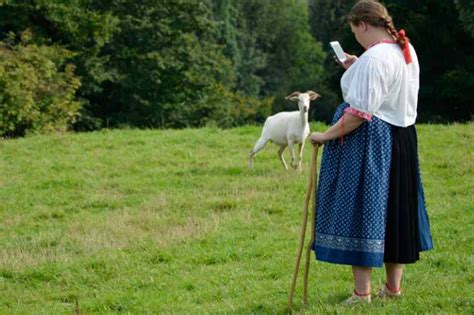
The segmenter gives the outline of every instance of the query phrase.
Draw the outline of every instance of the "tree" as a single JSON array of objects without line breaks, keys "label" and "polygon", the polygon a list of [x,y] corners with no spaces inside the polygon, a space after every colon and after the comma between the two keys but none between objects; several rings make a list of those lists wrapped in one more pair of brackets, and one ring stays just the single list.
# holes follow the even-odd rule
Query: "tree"
[{"label": "tree", "polygon": [[220,89],[225,89],[232,80],[229,61],[224,58],[221,47],[214,43],[215,25],[210,16],[210,12],[205,5],[196,5],[195,1],[185,0],[173,2],[158,0],[150,0],[138,2],[129,0],[116,0],[109,3],[100,10],[106,10],[119,19],[118,30],[100,53],[108,58],[106,66],[117,74],[115,79],[104,81],[103,88],[107,93],[96,93],[90,96],[91,103],[100,105],[91,107],[94,114],[108,120],[113,124],[131,124],[136,126],[159,127],[173,127],[200,126],[214,120],[220,125],[227,125],[229,106],[228,100],[224,99],[219,100],[213,96]]},{"label": "tree", "polygon": [[[210,0],[209,3],[214,13],[215,19],[220,22],[220,33],[219,42],[225,46],[224,53],[231,60],[236,73],[235,92],[246,96],[264,98],[274,97],[273,112],[285,109],[295,110],[293,106],[284,102],[284,96],[296,89],[300,90],[315,89],[320,93],[323,85],[323,70],[322,65],[325,55],[320,46],[311,36],[308,25],[307,8],[306,4],[289,0],[272,1],[268,0],[245,0],[241,1],[231,0],[220,1]],[[263,102],[268,105],[268,100]]]},{"label": "tree", "polygon": [[331,122],[335,110],[339,104],[343,101],[340,89],[340,78],[345,70],[333,61],[333,54],[329,48],[329,41],[338,40],[345,51],[355,54],[359,54],[363,52],[359,45],[353,37],[347,22],[346,16],[353,4],[353,1],[333,0],[308,0],[309,19],[309,23],[312,35],[320,42],[325,51],[330,51],[326,56],[323,64],[324,70],[323,98],[320,100],[319,119],[327,123]]},{"label": "tree", "polygon": [[129,0],[94,1],[90,0],[13,0],[8,2],[8,10],[1,11],[0,31],[12,30],[18,32],[30,26],[41,43],[60,43],[75,53],[72,61],[77,65],[77,71],[83,82],[79,95],[85,106],[78,127],[82,129],[96,128],[106,124],[110,126],[127,125],[154,127],[172,127],[199,126],[213,120],[220,125],[229,125],[229,100],[223,99],[219,100],[212,95],[231,84],[233,74],[228,60],[223,57],[222,49],[214,41],[216,27],[209,10],[204,4],[189,0],[170,1],[158,0],[133,1]]},{"label": "tree", "polygon": [[474,47],[472,43],[472,38],[463,26],[459,14],[453,1],[438,1],[434,0],[420,1],[393,1],[387,1],[388,7],[393,16],[397,26],[405,29],[417,51],[421,70],[420,79],[421,83],[419,97],[419,120],[440,122],[453,121],[463,121],[470,120],[474,112],[469,95],[474,85]]},{"label": "tree", "polygon": [[468,31],[474,39],[474,5],[472,1],[473,0],[455,0],[456,7],[459,13],[459,18],[462,22],[466,31]]},{"label": "tree", "polygon": [[30,31],[24,31],[18,41],[12,33],[4,42],[0,42],[0,105],[0,136],[20,136],[31,133],[50,131],[63,131],[68,129],[78,116],[80,104],[74,96],[81,83],[78,77],[74,75],[74,65],[65,63],[67,59],[71,57],[71,52],[59,46],[49,46],[37,45],[31,42],[31,35]]},{"label": "tree", "polygon": [[[117,18],[107,12],[98,10],[93,0],[57,0],[53,1],[43,0],[8,0],[0,10],[0,36],[5,38],[9,32],[18,34],[28,28],[34,35],[34,42],[39,45],[48,46],[60,45],[75,53],[69,56],[68,62],[73,63],[76,67],[75,73],[80,76],[82,84],[77,93],[82,105],[90,104],[90,94],[102,91],[101,83],[107,80],[113,80],[117,74],[105,66],[109,57],[101,55],[101,51],[105,44],[109,42],[113,34],[117,29]],[[101,120],[96,118],[87,110],[81,108],[80,122],[87,122],[89,128],[101,126]]]},{"label": "tree", "polygon": [[[396,27],[405,29],[417,51],[421,69],[418,113],[419,117],[418,121],[433,121],[437,122],[456,121],[464,121],[472,119],[473,109],[470,99],[471,91],[474,86],[474,68],[472,36],[467,30],[472,30],[472,6],[469,0],[449,1],[425,0],[388,0],[384,2],[394,19]],[[318,39],[322,40],[324,45],[331,39],[338,39],[346,51],[350,53],[361,54],[363,50],[354,39],[349,29],[345,16],[356,1],[351,2],[320,0],[311,0],[309,4],[311,15],[312,34]],[[330,74],[330,88],[341,100],[339,82],[343,70],[334,64],[330,59],[325,62],[325,71]]]}]

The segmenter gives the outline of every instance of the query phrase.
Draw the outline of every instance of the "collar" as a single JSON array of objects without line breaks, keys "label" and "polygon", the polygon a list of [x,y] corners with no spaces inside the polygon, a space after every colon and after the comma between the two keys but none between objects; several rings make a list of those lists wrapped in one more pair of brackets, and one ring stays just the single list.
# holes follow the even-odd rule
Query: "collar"
[{"label": "collar", "polygon": [[397,43],[393,40],[383,39],[384,40],[377,41],[369,45],[366,50],[367,50],[374,46],[378,44],[385,43],[391,43],[389,44]]}]

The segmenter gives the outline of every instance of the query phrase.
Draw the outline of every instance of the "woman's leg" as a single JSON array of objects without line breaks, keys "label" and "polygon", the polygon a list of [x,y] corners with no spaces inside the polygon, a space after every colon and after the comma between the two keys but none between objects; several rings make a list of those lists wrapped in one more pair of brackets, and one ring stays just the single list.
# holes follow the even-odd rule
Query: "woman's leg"
[{"label": "woman's leg", "polygon": [[372,268],[368,267],[352,266],[353,275],[354,279],[355,290],[357,295],[366,295],[370,294],[371,290],[371,274]]},{"label": "woman's leg", "polygon": [[385,263],[386,277],[386,283],[388,287],[391,291],[399,291],[400,289],[401,280],[403,272],[403,264],[389,263]]}]

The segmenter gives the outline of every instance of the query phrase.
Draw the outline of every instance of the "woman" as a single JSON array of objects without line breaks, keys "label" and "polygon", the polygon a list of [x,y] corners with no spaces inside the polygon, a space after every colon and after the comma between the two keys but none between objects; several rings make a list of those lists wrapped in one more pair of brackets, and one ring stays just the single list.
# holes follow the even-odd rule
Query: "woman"
[{"label": "woman", "polygon": [[404,31],[397,32],[385,7],[377,1],[361,0],[354,5],[347,17],[356,39],[366,50],[359,58],[346,54],[347,59],[343,65],[346,70],[341,79],[341,86],[344,102],[336,111],[332,126],[323,133],[313,132],[310,138],[312,143],[325,144],[321,167],[318,194],[316,238],[313,246],[318,260],[334,263],[352,265],[355,286],[352,296],[343,303],[350,305],[371,300],[371,268],[385,265],[387,279],[384,286],[378,293],[378,297],[397,297],[401,295],[400,285],[404,264],[415,263],[419,258],[419,252],[433,248],[419,170],[416,131],[414,125],[417,113],[417,98],[419,86],[419,67],[416,52],[405,36]]}]

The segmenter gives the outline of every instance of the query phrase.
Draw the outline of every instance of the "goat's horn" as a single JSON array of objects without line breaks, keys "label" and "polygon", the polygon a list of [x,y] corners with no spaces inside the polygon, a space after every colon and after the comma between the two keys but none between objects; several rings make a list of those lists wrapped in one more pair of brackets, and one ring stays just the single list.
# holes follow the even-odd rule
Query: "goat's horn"
[{"label": "goat's horn", "polygon": [[321,95],[311,90],[309,90],[305,92],[311,96],[312,95],[319,97],[321,97]]},{"label": "goat's horn", "polygon": [[284,98],[287,100],[295,96],[298,96],[302,93],[298,91],[296,91],[292,93],[286,97]]}]

